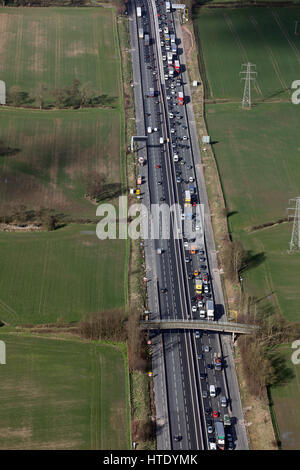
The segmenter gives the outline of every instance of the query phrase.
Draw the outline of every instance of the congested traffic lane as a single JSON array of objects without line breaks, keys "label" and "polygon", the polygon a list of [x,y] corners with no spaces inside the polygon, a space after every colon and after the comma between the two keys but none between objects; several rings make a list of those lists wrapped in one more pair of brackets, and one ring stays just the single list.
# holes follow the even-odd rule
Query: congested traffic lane
[{"label": "congested traffic lane", "polygon": [[[199,431],[195,428],[197,419],[192,404],[191,391],[192,387],[185,387],[189,380],[184,376],[190,374],[190,358],[188,361],[189,367],[177,366],[182,363],[186,353],[186,345],[181,337],[179,342],[176,333],[165,333],[164,338],[164,347],[166,363],[167,386],[171,433],[173,437],[179,435],[183,438],[178,441],[172,440],[172,448],[189,449],[201,448],[201,442],[198,437]],[[174,313],[180,319],[186,310],[181,296],[184,289],[178,285],[178,275],[179,267],[174,262],[178,257],[174,240],[156,241],[155,247],[163,249],[163,254],[156,258],[158,267],[157,269],[160,301],[160,313],[164,316],[174,317]],[[170,191],[172,184],[165,184],[171,177],[167,170],[164,154],[159,151],[159,123],[158,114],[161,110],[154,109],[159,105],[160,98],[156,99],[145,98],[148,94],[144,93],[144,99],[146,127],[154,127],[153,122],[158,126],[158,131],[149,133],[147,146],[148,154],[148,182],[152,203],[158,202],[162,196],[167,204],[171,202]],[[154,58],[150,47],[145,49],[143,45],[141,55],[141,64],[145,64],[142,68],[142,79],[147,86],[156,85],[153,81],[153,70],[149,68],[154,66]],[[160,181],[164,181],[164,185],[158,185]],[[161,292],[161,288],[167,291]],[[147,6],[143,5],[145,11]],[[143,79],[147,74],[147,79]]]}]

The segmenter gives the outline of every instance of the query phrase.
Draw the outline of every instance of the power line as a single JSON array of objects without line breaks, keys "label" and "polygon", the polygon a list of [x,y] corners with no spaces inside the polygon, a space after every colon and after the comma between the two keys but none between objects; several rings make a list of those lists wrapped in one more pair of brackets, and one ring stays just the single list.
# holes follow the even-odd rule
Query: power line
[{"label": "power line", "polygon": [[297,198],[289,200],[289,204],[294,204],[293,207],[289,207],[288,210],[294,211],[292,216],[294,219],[293,225],[292,234],[290,242],[290,247],[289,251],[291,252],[300,250],[300,197],[297,197]]},{"label": "power line", "polygon": [[257,73],[255,69],[256,69],[256,65],[249,62],[246,64],[242,64],[242,69],[240,73],[241,77],[241,80],[245,80],[244,92],[243,94],[242,107],[246,109],[251,109],[251,81],[257,80],[256,79]]}]

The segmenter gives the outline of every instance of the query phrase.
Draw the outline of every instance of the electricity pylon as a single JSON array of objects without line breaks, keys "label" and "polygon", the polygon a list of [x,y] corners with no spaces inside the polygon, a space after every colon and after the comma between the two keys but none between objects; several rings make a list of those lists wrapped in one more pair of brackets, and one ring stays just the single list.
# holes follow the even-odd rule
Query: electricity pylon
[{"label": "electricity pylon", "polygon": [[290,252],[293,251],[300,250],[300,197],[297,197],[297,198],[289,200],[289,204],[292,203],[294,204],[294,207],[289,207],[288,210],[290,210],[294,211],[293,215],[292,215],[294,219],[293,225],[292,234],[290,242]]},{"label": "electricity pylon", "polygon": [[250,109],[251,107],[251,80],[253,81],[256,79],[257,73],[255,69],[256,65],[249,62],[246,64],[242,64],[242,69],[240,73],[241,77],[242,77],[241,80],[245,80],[244,92],[243,94],[242,107]]}]

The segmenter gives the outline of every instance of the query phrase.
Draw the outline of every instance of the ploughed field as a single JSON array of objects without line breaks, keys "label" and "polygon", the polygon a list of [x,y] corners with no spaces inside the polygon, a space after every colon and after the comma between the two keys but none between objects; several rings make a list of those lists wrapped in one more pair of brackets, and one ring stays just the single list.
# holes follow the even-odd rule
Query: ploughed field
[{"label": "ploughed field", "polygon": [[[288,251],[292,228],[291,221],[256,230],[257,226],[287,217],[286,207],[290,207],[289,199],[299,196],[300,166],[300,140],[299,136],[300,106],[291,103],[291,83],[300,79],[300,35],[295,35],[295,18],[300,15],[300,8],[254,8],[197,10],[195,25],[201,65],[205,84],[207,101],[205,114],[221,179],[229,214],[229,225],[234,239],[240,239],[248,252],[247,267],[241,274],[246,292],[255,299],[256,309],[279,311],[290,321],[298,321],[300,260],[299,254],[288,255]],[[257,80],[252,85],[253,108],[249,111],[241,109],[244,82],[240,82],[241,65],[249,61],[256,64]],[[281,401],[275,400],[275,411],[280,417],[280,432],[287,433],[293,408],[282,414]],[[293,424],[294,446],[299,445],[300,421],[297,419],[297,433]],[[294,400],[299,402],[299,393],[295,393]],[[282,439],[283,445],[287,449],[287,440]]]},{"label": "ploughed field", "polygon": [[1,366],[1,385],[0,396],[1,404],[0,449],[53,449],[66,450],[127,449],[129,444],[128,435],[128,382],[126,366],[122,352],[118,347],[67,340],[43,338],[35,338],[13,333],[4,333],[0,331],[0,339],[5,341],[7,353],[6,364]]}]

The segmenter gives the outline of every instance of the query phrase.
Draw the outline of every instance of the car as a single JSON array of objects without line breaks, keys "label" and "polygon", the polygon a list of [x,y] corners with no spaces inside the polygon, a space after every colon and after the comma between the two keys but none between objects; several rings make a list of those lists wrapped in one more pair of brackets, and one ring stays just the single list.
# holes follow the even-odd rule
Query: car
[{"label": "car", "polygon": [[156,127],[152,130],[155,132],[159,131],[158,130],[158,128]]},{"label": "car", "polygon": [[174,114],[170,112],[169,113],[169,118],[171,118],[171,120],[174,116]]},{"label": "car", "polygon": [[207,398],[208,397],[208,393],[207,390],[203,390],[202,393],[202,398]]},{"label": "car", "polygon": [[206,379],[207,375],[208,374],[202,373],[200,373],[200,378],[201,380]]},{"label": "car", "polygon": [[204,250],[199,250],[199,254],[202,255],[204,255],[205,254]]},{"label": "car", "polygon": [[165,201],[165,197],[160,197],[160,201]]},{"label": "car", "polygon": [[214,418],[218,418],[219,416],[219,412],[216,410],[213,411],[213,416]]},{"label": "car", "polygon": [[225,396],[221,396],[221,406],[225,408],[226,406],[227,408],[227,398]]},{"label": "car", "polygon": [[202,353],[198,353],[197,355],[197,359],[199,360],[203,359],[203,354]]},{"label": "car", "polygon": [[207,285],[205,286],[204,287],[204,293],[209,293],[209,286]]},{"label": "car", "polygon": [[215,442],[210,441],[209,444],[209,449],[212,450],[217,450],[217,447]]},{"label": "car", "polygon": [[182,436],[180,435],[175,435],[174,438],[175,441],[178,442],[182,440]]},{"label": "car", "polygon": [[195,313],[197,312],[197,307],[196,306],[192,306],[192,312]]},{"label": "car", "polygon": [[213,369],[213,365],[210,363],[208,363],[207,366],[208,369],[212,370]]},{"label": "car", "polygon": [[[203,265],[200,265],[201,270],[202,269],[206,269],[207,267],[208,266],[201,264]],[[197,231],[197,228],[196,229]]]},{"label": "car", "polygon": [[189,246],[187,241],[184,241],[184,248],[187,249],[188,247]]},{"label": "car", "polygon": [[199,271],[198,270],[194,270],[194,276],[198,276],[199,275]]},{"label": "car", "polygon": [[210,349],[209,345],[205,345],[204,350],[205,353],[207,353],[211,350]]},{"label": "car", "polygon": [[200,230],[200,226],[198,225],[196,225],[195,228],[196,231],[199,231]]},{"label": "car", "polygon": [[197,202],[194,201],[192,204],[193,207],[196,207],[197,206]]},{"label": "car", "polygon": [[214,431],[214,430],[213,426],[209,425],[207,428],[207,430],[208,434],[212,434]]},{"label": "car", "polygon": [[199,339],[200,337],[200,331],[198,330],[196,330],[194,334],[196,339]]},{"label": "car", "polygon": [[166,293],[167,291],[167,289],[166,288],[162,288],[160,289],[161,293]]},{"label": "car", "polygon": [[170,100],[172,98],[170,97],[172,96],[168,95],[166,96],[167,100]]},{"label": "car", "polygon": [[161,168],[161,165],[157,164],[155,166],[156,170],[157,169]]},{"label": "car", "polygon": [[211,408],[207,407],[203,410],[205,410],[205,414],[208,416],[211,416]]},{"label": "car", "polygon": [[231,420],[229,415],[228,414],[224,414],[224,425],[226,426],[230,426],[231,424]]},{"label": "car", "polygon": [[200,257],[200,262],[203,262],[207,259],[205,257]]},{"label": "car", "polygon": [[198,304],[198,308],[203,308],[204,306],[204,302],[200,300],[199,299],[197,306]]},{"label": "car", "polygon": [[199,293],[196,297],[196,299],[201,301],[203,298],[204,297],[200,294]]},{"label": "car", "polygon": [[157,183],[158,185],[162,185],[162,181],[158,181]]},{"label": "car", "polygon": [[188,138],[188,137],[184,135],[182,139],[185,140],[189,139]]},{"label": "car", "polygon": [[227,433],[226,436],[227,440],[229,441],[233,441],[233,437],[232,437],[231,433]]}]

